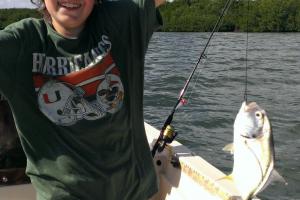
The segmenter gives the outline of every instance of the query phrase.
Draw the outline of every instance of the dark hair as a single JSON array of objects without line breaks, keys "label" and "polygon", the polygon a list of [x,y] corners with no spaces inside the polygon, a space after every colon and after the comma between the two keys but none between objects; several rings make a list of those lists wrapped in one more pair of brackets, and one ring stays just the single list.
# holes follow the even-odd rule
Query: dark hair
[{"label": "dark hair", "polygon": [[32,4],[36,5],[39,12],[43,15],[44,19],[50,22],[51,20],[49,19],[51,19],[49,14],[44,3],[44,0],[30,0]]},{"label": "dark hair", "polygon": [[32,3],[37,6],[37,8],[41,11],[45,10],[46,8],[45,7],[44,0],[30,0],[31,2]]}]

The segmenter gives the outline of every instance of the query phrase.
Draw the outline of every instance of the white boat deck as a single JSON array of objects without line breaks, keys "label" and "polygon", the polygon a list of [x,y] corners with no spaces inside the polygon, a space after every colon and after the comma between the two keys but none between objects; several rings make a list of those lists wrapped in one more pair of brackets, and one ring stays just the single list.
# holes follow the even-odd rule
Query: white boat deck
[{"label": "white boat deck", "polygon": [[[192,200],[196,199],[207,200],[239,200],[241,199],[232,181],[227,179],[223,179],[226,175],[199,156],[196,155],[183,145],[176,141],[174,141],[165,151],[156,155],[154,160],[157,170],[158,175],[160,178],[160,192],[152,199],[159,200],[165,199],[176,200]],[[159,134],[158,130],[148,124],[145,124],[146,131],[149,144],[156,140]],[[179,161],[181,167],[174,167],[170,162],[172,156],[175,156]],[[158,159],[162,165],[157,165]]]}]

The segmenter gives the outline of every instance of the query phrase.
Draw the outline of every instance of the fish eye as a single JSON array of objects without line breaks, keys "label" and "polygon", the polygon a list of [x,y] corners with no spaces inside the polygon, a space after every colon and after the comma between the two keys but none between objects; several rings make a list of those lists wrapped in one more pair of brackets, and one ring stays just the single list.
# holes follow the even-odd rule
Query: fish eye
[{"label": "fish eye", "polygon": [[263,114],[262,113],[257,111],[255,114],[255,115],[257,118],[261,119]]}]

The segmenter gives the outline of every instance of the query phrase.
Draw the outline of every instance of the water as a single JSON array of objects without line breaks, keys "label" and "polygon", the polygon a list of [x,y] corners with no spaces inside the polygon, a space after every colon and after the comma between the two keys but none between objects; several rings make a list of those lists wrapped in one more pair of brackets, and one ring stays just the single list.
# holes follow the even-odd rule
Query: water
[{"label": "water", "polygon": [[[250,33],[249,37],[248,66],[248,101],[255,101],[266,110],[272,124],[275,143],[276,163],[276,169],[288,181],[288,186],[278,183],[272,184],[258,196],[264,200],[300,200],[300,146],[300,33]],[[223,147],[232,141],[234,119],[243,100],[245,85],[245,65],[246,33],[216,33],[207,52],[207,59],[199,66],[198,75],[193,80],[187,94],[189,103],[175,113],[173,124],[179,133],[177,140],[185,145],[224,172],[229,174],[233,163],[232,156],[222,151]],[[191,71],[195,65],[209,35],[208,33],[155,33],[151,41],[146,58],[145,81],[145,121],[158,128],[162,126],[175,103],[179,93]]]}]

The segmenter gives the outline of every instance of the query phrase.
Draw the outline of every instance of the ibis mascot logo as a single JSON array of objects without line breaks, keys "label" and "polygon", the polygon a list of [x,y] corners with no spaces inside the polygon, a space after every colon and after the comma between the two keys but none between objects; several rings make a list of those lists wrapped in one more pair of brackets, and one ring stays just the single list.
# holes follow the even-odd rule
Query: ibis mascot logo
[{"label": "ibis mascot logo", "polygon": [[108,37],[103,35],[97,47],[81,55],[76,55],[72,57],[53,57],[40,53],[33,53],[33,78],[39,106],[40,109],[45,116],[57,125],[66,126],[73,125],[79,121],[84,120],[95,120],[116,112],[122,107],[124,98],[124,88],[120,78],[120,72],[110,54],[111,44]]}]

